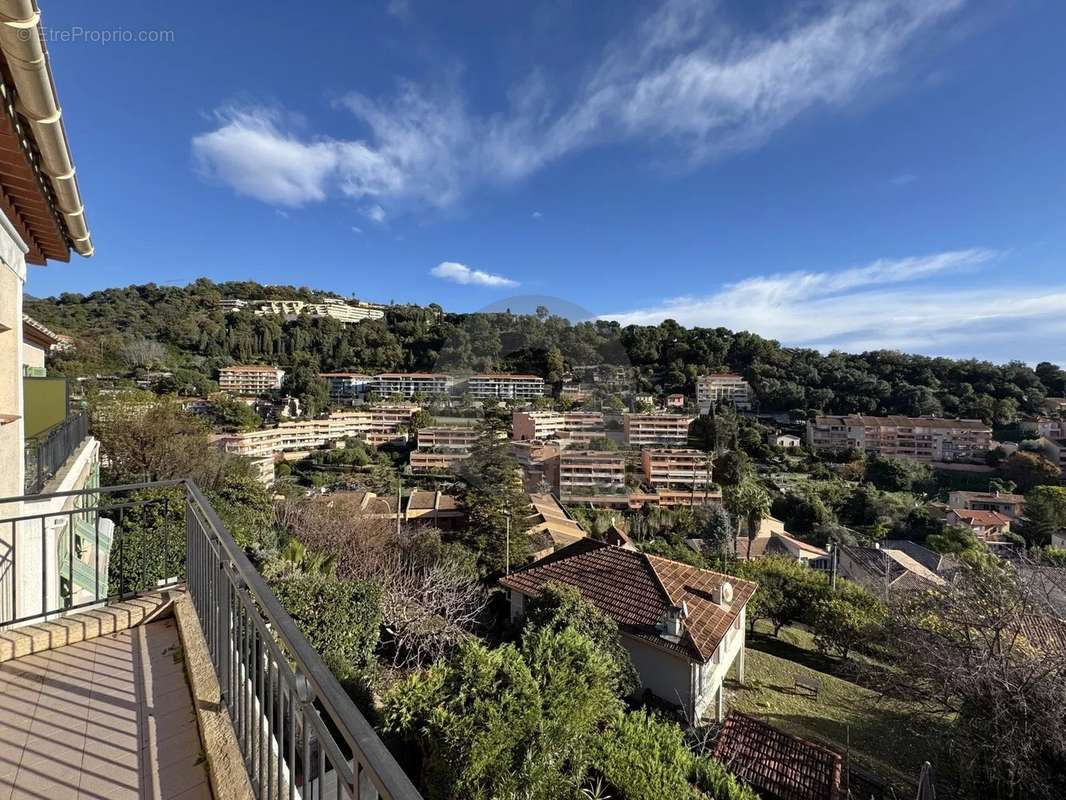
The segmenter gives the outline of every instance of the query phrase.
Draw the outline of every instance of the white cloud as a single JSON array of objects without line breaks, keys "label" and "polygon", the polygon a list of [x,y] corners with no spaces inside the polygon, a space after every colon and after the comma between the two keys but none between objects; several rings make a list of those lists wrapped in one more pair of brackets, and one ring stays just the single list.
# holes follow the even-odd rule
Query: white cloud
[{"label": "white cloud", "polygon": [[531,215],[532,219],[539,219],[543,218],[543,213],[539,211],[533,211]]},{"label": "white cloud", "polygon": [[251,109],[222,109],[215,114],[221,125],[216,130],[193,138],[192,145],[197,164],[202,173],[230,185],[237,192],[269,203],[287,206],[298,206],[311,201],[321,201],[327,197],[327,183],[337,166],[335,147],[331,142],[308,142],[299,140],[281,129],[282,115],[274,109],[255,108]]},{"label": "white cloud", "polygon": [[895,186],[904,186],[919,180],[916,175],[909,173],[904,173],[890,178],[890,183]]},{"label": "white cloud", "polygon": [[465,285],[475,285],[493,287],[517,287],[519,283],[503,276],[471,268],[461,263],[455,262],[442,262],[430,270],[430,274],[441,279]]},{"label": "white cloud", "polygon": [[390,15],[405,22],[410,21],[412,17],[412,13],[410,0],[387,0],[386,5],[386,12]]},{"label": "white cloud", "polygon": [[379,205],[374,205],[367,209],[365,213],[373,222],[382,223],[386,220],[386,213],[383,207]]},{"label": "white cloud", "polygon": [[362,235],[364,231],[361,227],[357,226],[351,226],[351,230],[355,233],[361,235]]},{"label": "white cloud", "polygon": [[834,272],[795,272],[752,278],[726,285],[710,296],[673,298],[655,306],[605,316],[625,324],[656,324],[669,317],[686,326],[726,327],[735,330],[747,330],[789,345],[851,351],[895,349],[936,354],[1036,359],[1055,356],[1051,353],[1036,354],[1029,345],[1037,339],[1053,343],[1065,330],[1066,287],[988,287],[986,279],[974,280],[974,273],[1000,255],[987,250],[971,249],[896,260],[880,260],[865,266]]},{"label": "white cloud", "polygon": [[487,115],[470,113],[460,91],[452,85],[433,92],[413,83],[404,83],[395,97],[384,101],[353,92],[339,102],[367,127],[366,140],[340,140],[298,136],[283,127],[278,114],[260,109],[222,110],[218,129],[194,138],[193,149],[203,170],[239,192],[269,202],[298,205],[338,194],[385,204],[411,203],[446,208],[477,184],[516,181],[577,150],[613,141],[658,141],[676,162],[695,164],[726,153],[755,147],[805,111],[844,106],[871,82],[897,69],[909,45],[957,10],[964,0],[868,0],[828,3],[820,13],[779,25],[769,32],[754,34],[730,29],[711,4],[697,0],[669,0],[626,35],[608,45],[567,96],[556,87],[564,83],[535,74],[509,92],[507,106]]}]

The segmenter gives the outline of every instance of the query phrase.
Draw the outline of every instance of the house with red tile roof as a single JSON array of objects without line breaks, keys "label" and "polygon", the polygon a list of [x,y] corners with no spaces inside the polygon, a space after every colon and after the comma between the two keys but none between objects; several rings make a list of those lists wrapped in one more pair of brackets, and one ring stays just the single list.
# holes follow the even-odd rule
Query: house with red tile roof
[{"label": "house with red tile roof", "polygon": [[539,595],[550,582],[572,587],[618,624],[623,642],[641,678],[641,688],[666,702],[680,706],[691,721],[712,713],[719,722],[725,717],[723,682],[732,665],[737,664],[737,678],[744,680],[745,606],[756,590],[756,583],[590,539],[583,539],[501,579],[500,583],[508,592],[512,622],[522,618],[528,599]]},{"label": "house with red tile roof", "polygon": [[952,508],[947,514],[945,518],[946,523],[952,525],[962,525],[970,528],[978,538],[987,543],[992,543],[1000,540],[1002,535],[1010,531],[1011,519],[996,511]]}]

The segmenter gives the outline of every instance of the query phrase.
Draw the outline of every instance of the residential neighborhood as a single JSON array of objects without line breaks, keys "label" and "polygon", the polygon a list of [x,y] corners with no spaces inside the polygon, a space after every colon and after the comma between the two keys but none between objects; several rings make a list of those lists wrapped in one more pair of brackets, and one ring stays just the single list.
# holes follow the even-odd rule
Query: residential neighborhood
[{"label": "residential neighborhood", "polygon": [[124,800],[1056,800],[1066,797],[1066,292],[1062,279],[1062,31],[1066,10],[1047,2],[989,8],[948,0],[773,5],[722,2],[435,4],[420,0],[357,4],[326,0],[301,14],[237,1],[202,12],[182,4],[0,1],[0,705],[0,798]]}]

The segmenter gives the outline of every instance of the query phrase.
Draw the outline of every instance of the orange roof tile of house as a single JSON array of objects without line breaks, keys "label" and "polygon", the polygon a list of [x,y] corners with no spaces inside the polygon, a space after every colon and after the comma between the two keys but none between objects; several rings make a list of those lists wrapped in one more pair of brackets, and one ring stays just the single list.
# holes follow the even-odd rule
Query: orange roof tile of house
[{"label": "orange roof tile of house", "polygon": [[995,511],[964,509],[952,509],[952,513],[972,525],[985,526],[998,526],[1007,524],[1011,521],[1007,517]]},{"label": "orange roof tile of house", "polygon": [[739,779],[750,786],[765,800],[837,800],[841,795],[843,759],[840,754],[821,745],[787,733],[752,717],[732,710],[724,723],[715,746],[714,757]]}]

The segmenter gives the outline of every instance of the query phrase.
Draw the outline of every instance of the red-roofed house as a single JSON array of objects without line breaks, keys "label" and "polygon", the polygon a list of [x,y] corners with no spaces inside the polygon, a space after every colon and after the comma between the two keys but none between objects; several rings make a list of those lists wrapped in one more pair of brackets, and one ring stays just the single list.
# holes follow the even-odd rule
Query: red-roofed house
[{"label": "red-roofed house", "polygon": [[992,511],[969,509],[951,509],[945,517],[946,524],[962,525],[970,528],[979,539],[986,542],[998,540],[1005,533],[1010,532],[1010,519],[997,511]]},{"label": "red-roofed house", "polygon": [[756,583],[589,539],[583,539],[500,580],[509,593],[512,621],[523,616],[528,598],[538,596],[549,582],[574,587],[590,602],[618,623],[622,639],[640,675],[642,687],[664,701],[680,706],[690,720],[698,720],[711,711],[720,722],[724,717],[723,679],[736,661],[739,680],[744,680],[745,605],[756,590]]}]

